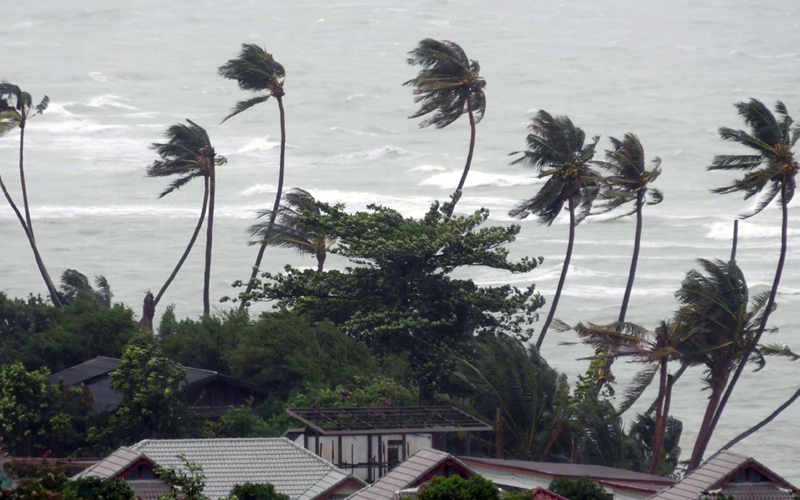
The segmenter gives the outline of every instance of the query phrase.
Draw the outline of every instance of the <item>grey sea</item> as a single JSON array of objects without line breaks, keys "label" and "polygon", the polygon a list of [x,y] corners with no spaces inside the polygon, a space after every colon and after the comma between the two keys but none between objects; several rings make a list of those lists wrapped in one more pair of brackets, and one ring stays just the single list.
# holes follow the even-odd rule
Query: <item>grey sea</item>
[{"label": "grey sea", "polygon": [[[203,196],[200,182],[158,200],[165,181],[143,176],[155,154],[148,148],[170,125],[189,118],[208,128],[217,151],[230,161],[219,170],[212,284],[214,298],[235,293],[230,283],[247,277],[256,253],[245,232],[257,210],[271,205],[276,189],[279,133],[277,107],[272,101],[219,125],[235,101],[250,96],[216,75],[216,68],[237,53],[241,42],[264,44],[287,69],[287,188],[302,187],[326,202],[345,202],[350,210],[363,210],[370,202],[391,206],[410,216],[421,216],[435,199],[446,199],[458,182],[470,138],[466,118],[443,130],[423,129],[406,117],[414,111],[411,92],[401,84],[415,74],[404,60],[417,41],[426,37],[458,41],[481,66],[487,85],[488,110],[478,128],[475,158],[458,213],[490,208],[490,224],[509,225],[508,210],[538,189],[533,172],[509,165],[509,153],[523,148],[527,123],[538,109],[569,116],[589,134],[620,137],[628,131],[639,135],[649,156],[663,158],[663,204],[645,210],[643,249],[628,319],[653,327],[677,308],[674,292],[698,258],[728,258],[734,218],[755,203],[709,193],[732,177],[704,170],[715,154],[739,151],[718,138],[718,126],[742,126],[731,103],[754,96],[770,103],[781,98],[800,117],[800,4],[795,0],[644,0],[538,1],[412,0],[401,2],[88,0],[4,2],[0,39],[0,76],[53,101],[46,113],[30,122],[26,135],[28,185],[37,239],[53,276],[68,268],[108,278],[116,297],[140,314],[144,292],[160,288],[191,236]],[[626,281],[634,231],[632,219],[593,218],[578,227],[575,253],[557,316],[566,321],[612,322],[616,317]],[[761,373],[746,372],[709,447],[709,454],[770,413],[799,387],[800,364],[772,359]],[[566,246],[568,226],[562,216],[550,228],[525,219],[511,257],[544,256],[544,265],[524,276],[475,267],[462,273],[484,285],[532,283],[551,300]],[[766,290],[772,280],[779,249],[779,208],[772,207],[741,225],[738,259],[754,291]],[[4,200],[0,207],[0,291],[18,297],[45,291],[19,224]],[[762,431],[733,448],[755,456],[789,478],[800,481],[800,405],[793,406]],[[790,249],[772,324],[781,330],[767,340],[800,347],[800,209],[794,201],[790,218]],[[687,373],[677,385],[671,409],[684,423],[683,458],[688,459],[707,400],[699,368]],[[177,315],[196,317],[202,312],[202,248],[196,248],[161,304],[175,303]],[[573,381],[585,369],[588,347],[558,345],[575,337],[551,332],[542,350],[548,361]],[[0,172],[18,202],[17,131],[0,139]],[[279,272],[286,264],[311,268],[315,261],[285,250],[268,250],[263,269]],[[618,393],[623,391],[639,366],[617,363]],[[653,390],[634,409],[642,411],[656,395]],[[330,256],[328,265],[342,268],[347,262]]]}]

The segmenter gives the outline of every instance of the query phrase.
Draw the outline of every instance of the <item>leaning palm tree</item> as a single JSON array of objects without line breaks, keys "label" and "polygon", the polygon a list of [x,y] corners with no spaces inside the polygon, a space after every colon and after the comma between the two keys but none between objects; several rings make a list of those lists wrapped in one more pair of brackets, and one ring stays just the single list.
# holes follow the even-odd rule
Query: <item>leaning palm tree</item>
[{"label": "leaning palm tree", "polygon": [[691,458],[688,470],[693,470],[699,463],[710,436],[711,425],[733,369],[750,361],[756,363],[760,370],[765,364],[765,356],[781,356],[797,359],[796,355],[786,346],[776,345],[756,345],[751,360],[747,356],[750,346],[754,343],[768,309],[769,292],[758,294],[751,300],[745,277],[735,262],[710,261],[702,259],[698,261],[706,274],[693,270],[686,275],[676,295],[681,305],[675,316],[675,327],[679,333],[682,362],[691,366],[702,365],[706,368],[705,384],[712,390]]},{"label": "leaning palm tree", "polygon": [[[626,315],[636,274],[641,241],[643,218],[643,208],[645,204],[652,205],[660,203],[663,199],[662,193],[651,185],[661,174],[661,160],[657,156],[652,162],[652,167],[647,170],[644,149],[637,136],[628,132],[622,140],[610,137],[613,149],[606,151],[606,161],[595,162],[598,166],[608,171],[610,175],[603,178],[599,197],[600,201],[596,207],[595,213],[608,213],[630,203],[634,204],[632,208],[618,217],[625,217],[636,214],[636,226],[633,251],[627,283],[618,319],[619,324],[625,322]],[[609,370],[615,358],[608,358],[597,384],[597,389],[601,388],[607,378],[603,374]]]},{"label": "leaning palm tree", "polygon": [[446,127],[455,121],[466,112],[469,117],[471,132],[470,144],[465,166],[456,191],[456,196],[448,209],[448,215],[452,215],[460,193],[463,189],[472,161],[476,135],[476,123],[481,121],[485,113],[486,101],[484,90],[487,82],[480,75],[480,66],[477,61],[469,59],[459,45],[448,40],[440,41],[428,38],[420,41],[417,48],[409,52],[408,64],[422,67],[417,77],[404,83],[404,86],[412,86],[415,97],[415,103],[420,103],[420,109],[408,118],[418,118],[433,113],[433,115],[419,124],[423,128],[432,125],[440,129]]},{"label": "leaning palm tree", "polygon": [[197,178],[203,177],[205,186],[203,202],[200,217],[188,245],[175,268],[157,295],[152,305],[153,309],[176,276],[189,254],[196,240],[208,212],[203,301],[206,317],[210,312],[210,279],[215,191],[215,168],[226,163],[226,159],[216,154],[205,129],[188,119],[188,124],[177,124],[169,127],[165,135],[169,141],[165,143],[155,143],[151,146],[158,154],[160,158],[147,168],[147,177],[178,177],[159,195],[160,199]]},{"label": "leaning palm tree", "polygon": [[[270,222],[273,225],[278,212],[282,193],[284,179],[286,138],[285,113],[282,99],[285,94],[284,87],[286,76],[285,68],[279,63],[264,49],[254,44],[243,44],[239,56],[235,59],[230,60],[218,69],[220,76],[237,81],[240,89],[255,92],[267,92],[258,96],[238,102],[229,115],[224,118],[223,123],[232,117],[260,103],[267,101],[270,97],[274,97],[278,104],[280,120],[281,138],[278,185]],[[251,291],[265,252],[266,243],[261,244],[252,273],[246,289],[246,294]],[[241,301],[240,310],[244,308],[248,301]]]},{"label": "leaning palm tree", "polygon": [[540,349],[556,311],[571,259],[576,227],[590,212],[593,204],[599,193],[599,174],[591,168],[591,162],[600,136],[596,136],[587,144],[584,131],[574,125],[567,116],[553,116],[542,110],[533,118],[529,128],[531,132],[527,137],[528,150],[511,154],[523,154],[511,163],[537,168],[540,177],[548,180],[533,198],[522,202],[508,214],[517,218],[524,218],[532,214],[537,216],[540,224],[552,225],[566,202],[569,214],[569,238],[567,250],[553,302],[542,330],[537,340],[537,349]]},{"label": "leaning palm tree", "polygon": [[602,360],[624,359],[649,365],[635,376],[633,386],[629,388],[617,413],[621,414],[635,403],[659,372],[659,386],[653,444],[653,453],[650,470],[654,475],[659,469],[668,420],[672,386],[671,377],[668,372],[668,363],[681,357],[679,349],[680,339],[673,324],[664,321],[653,331],[629,322],[618,322],[607,325],[586,324],[580,323],[573,328],[557,320],[553,327],[560,331],[574,330],[583,341],[595,348],[599,354],[590,358]]},{"label": "leaning palm tree", "polygon": [[322,272],[328,251],[337,239],[314,233],[302,225],[301,218],[305,215],[319,215],[320,211],[313,196],[305,190],[296,188],[283,196],[283,202],[279,208],[277,216],[272,218],[272,210],[259,211],[258,218],[267,218],[275,223],[264,222],[251,226],[249,230],[251,236],[259,238],[249,243],[252,245],[263,244],[270,246],[293,249],[301,253],[309,254],[317,259],[318,267],[318,272]]},{"label": "leaning palm tree", "polygon": [[48,290],[51,300],[56,307],[61,307],[61,302],[56,288],[47,270],[36,244],[31,222],[24,171],[24,132],[27,121],[34,116],[43,112],[49,103],[49,98],[45,96],[38,106],[32,109],[32,99],[29,93],[23,92],[16,86],[4,81],[0,84],[0,136],[18,127],[20,128],[20,144],[19,163],[20,177],[25,215],[23,216],[7,189],[1,177],[0,186],[9,204],[16,215],[24,231],[33,252],[37,266]]},{"label": "leaning palm tree", "polygon": [[[752,212],[741,216],[747,218],[758,214],[778,198],[782,212],[781,248],[775,275],[761,324],[744,355],[745,361],[753,353],[764,332],[774,304],[784,266],[788,243],[788,207],[796,188],[796,178],[799,166],[793,150],[800,137],[800,127],[794,125],[785,105],[779,101],[775,105],[776,116],[760,100],[752,100],[735,104],[739,114],[750,128],[750,132],[723,127],[719,128],[720,138],[752,149],[752,155],[717,155],[708,170],[745,171],[745,175],[728,186],[712,190],[719,194],[744,193],[745,200],[760,195],[760,199]],[[714,416],[698,458],[690,463],[689,472],[698,465],[700,460],[744,368],[746,361],[739,363]]]}]

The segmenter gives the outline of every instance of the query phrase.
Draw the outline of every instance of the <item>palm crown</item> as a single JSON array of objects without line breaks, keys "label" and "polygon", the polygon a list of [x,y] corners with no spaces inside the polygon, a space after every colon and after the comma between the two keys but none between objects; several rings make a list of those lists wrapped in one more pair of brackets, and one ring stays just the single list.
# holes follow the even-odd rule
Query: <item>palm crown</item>
[{"label": "palm crown", "polygon": [[219,75],[228,79],[237,80],[240,89],[255,92],[268,91],[268,94],[255,97],[238,102],[230,114],[226,116],[223,122],[257,104],[267,101],[270,97],[281,98],[284,94],[283,86],[286,76],[285,68],[279,63],[264,49],[254,44],[243,44],[238,58],[230,60],[218,69]]},{"label": "palm crown", "polygon": [[416,118],[435,113],[420,124],[421,128],[434,125],[438,128],[443,128],[451,124],[467,111],[473,111],[477,123],[483,118],[486,106],[484,90],[486,82],[480,75],[480,66],[478,62],[468,58],[462,48],[454,42],[423,39],[417,48],[410,52],[409,65],[422,67],[417,77],[403,84],[414,88],[415,102],[420,103],[420,109],[409,118]]},{"label": "palm crown", "polygon": [[529,128],[531,132],[527,137],[528,150],[510,154],[514,155],[523,154],[511,164],[521,164],[538,169],[540,178],[548,178],[545,184],[533,198],[525,201],[509,212],[512,217],[524,218],[531,214],[535,214],[541,224],[551,225],[560,212],[565,202],[573,199],[580,208],[577,223],[589,215],[593,203],[599,192],[599,175],[590,166],[600,136],[596,136],[587,144],[585,132],[580,128],[575,126],[567,116],[553,116],[542,110],[533,118]]},{"label": "palm crown", "polygon": [[31,117],[44,112],[49,104],[49,97],[45,96],[34,109],[32,96],[27,92],[22,91],[19,87],[4,80],[0,85],[0,136],[19,126],[24,126],[26,120]]},{"label": "palm crown", "polygon": [[154,143],[151,147],[161,156],[147,170],[147,177],[156,177],[179,176],[158,197],[163,197],[186,184],[196,177],[206,177],[210,175],[212,167],[222,165],[227,162],[226,158],[217,155],[204,128],[187,119],[187,124],[177,124],[168,128],[166,135],[168,142],[164,143]]},{"label": "palm crown", "polygon": [[[594,163],[611,174],[602,179],[600,191],[600,202],[596,208],[597,213],[606,213],[616,209],[630,202],[638,200],[640,193],[643,201],[652,206],[659,203],[663,200],[663,194],[657,189],[650,186],[661,174],[661,159],[657,157],[652,161],[653,166],[648,170],[645,165],[645,154],[641,142],[634,134],[627,133],[621,141],[613,137],[609,138],[613,149],[606,151],[606,160]],[[637,208],[635,207],[619,217],[624,217],[636,213]]]},{"label": "palm crown", "polygon": [[739,114],[750,128],[750,132],[723,127],[718,130],[722,139],[742,145],[753,150],[755,154],[745,155],[717,155],[708,170],[742,170],[747,172],[743,177],[734,181],[731,185],[713,190],[713,192],[724,194],[738,192],[743,192],[746,200],[760,193],[766,188],[753,212],[742,217],[750,217],[760,212],[770,204],[786,185],[786,198],[783,203],[788,203],[794,194],[798,164],[793,155],[792,149],[800,138],[800,128],[793,125],[793,119],[789,116],[786,106],[778,100],[775,107],[777,117],[761,102],[753,98],[749,102],[742,102],[735,104]]}]

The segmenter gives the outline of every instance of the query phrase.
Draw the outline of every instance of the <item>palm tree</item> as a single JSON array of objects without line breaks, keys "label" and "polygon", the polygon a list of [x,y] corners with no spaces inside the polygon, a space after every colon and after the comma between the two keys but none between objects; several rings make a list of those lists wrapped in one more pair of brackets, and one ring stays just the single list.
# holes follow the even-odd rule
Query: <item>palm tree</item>
[{"label": "palm tree", "polygon": [[[606,161],[595,162],[598,166],[608,171],[610,175],[604,178],[601,184],[600,197],[601,202],[597,207],[596,213],[608,213],[633,201],[634,205],[631,210],[618,217],[624,217],[636,214],[636,226],[632,259],[626,288],[618,319],[619,323],[624,323],[631,295],[638,263],[643,223],[643,206],[659,204],[664,198],[660,190],[650,186],[661,174],[661,160],[657,156],[653,161],[653,166],[648,170],[645,164],[645,155],[643,147],[637,136],[628,132],[621,141],[610,136],[613,149],[606,151]],[[606,379],[604,375],[611,367],[614,358],[608,358],[597,383],[597,391],[601,388]]]},{"label": "palm tree", "polygon": [[215,191],[215,168],[226,163],[226,158],[217,155],[204,128],[187,119],[187,124],[177,124],[169,127],[165,135],[169,141],[165,143],[155,143],[151,146],[158,154],[160,158],[147,168],[147,177],[178,177],[159,195],[160,199],[185,185],[195,178],[203,177],[205,186],[204,196],[199,220],[188,245],[174,270],[157,295],[152,306],[155,307],[175,277],[191,251],[208,211],[207,236],[205,258],[204,293],[204,316],[210,315],[210,279]]},{"label": "palm tree", "polygon": [[575,126],[567,116],[552,116],[541,109],[533,119],[529,127],[530,133],[527,137],[528,150],[511,154],[523,154],[511,163],[537,168],[540,178],[547,178],[546,182],[534,197],[521,203],[508,214],[513,217],[524,218],[531,214],[537,215],[540,224],[551,225],[566,203],[568,208],[570,221],[568,246],[559,281],[550,311],[537,341],[537,349],[540,349],[556,311],[565,280],[572,254],[576,226],[590,213],[593,204],[599,193],[599,175],[590,166],[600,136],[595,136],[589,144],[585,142],[586,137],[583,130]]},{"label": "palm tree", "polygon": [[[230,60],[225,64],[218,68],[219,75],[228,79],[236,80],[240,89],[255,92],[268,92],[258,96],[238,102],[230,114],[224,118],[223,123],[232,117],[272,97],[277,101],[279,110],[281,134],[281,142],[277,191],[270,221],[270,225],[274,224],[275,218],[278,214],[284,181],[286,140],[285,113],[282,99],[285,94],[284,87],[286,76],[285,68],[279,63],[264,49],[254,44],[243,44],[238,57]],[[251,276],[248,282],[245,294],[250,292],[262,261],[267,244],[262,241]],[[244,308],[247,302],[243,300],[240,305],[240,311]]]},{"label": "palm tree", "polygon": [[486,106],[486,98],[484,92],[486,81],[480,75],[480,66],[477,61],[469,59],[461,47],[454,42],[429,39],[420,40],[417,48],[408,53],[412,56],[406,61],[412,66],[422,67],[417,77],[402,84],[413,87],[414,101],[421,104],[419,110],[408,118],[419,118],[434,112],[434,114],[419,124],[423,128],[432,125],[439,129],[447,127],[466,112],[469,117],[471,132],[470,144],[465,166],[456,191],[456,195],[448,210],[448,216],[452,215],[460,193],[463,189],[472,162],[476,135],[476,124],[482,120]]},{"label": "palm tree", "polygon": [[262,244],[293,249],[301,253],[309,254],[317,259],[318,264],[317,271],[322,272],[327,253],[337,239],[315,234],[301,223],[301,217],[308,214],[320,215],[320,211],[313,196],[305,190],[295,188],[283,196],[283,201],[276,217],[272,217],[272,210],[264,210],[259,212],[258,218],[267,217],[276,223],[261,223],[251,226],[249,230],[251,235],[260,239],[249,243],[253,245]]},{"label": "palm tree", "polygon": [[795,191],[798,162],[794,157],[793,149],[800,137],[800,127],[793,126],[793,120],[784,104],[778,100],[775,107],[777,118],[760,100],[752,100],[735,104],[739,114],[750,128],[750,132],[723,127],[718,130],[722,139],[744,146],[752,150],[754,154],[746,155],[717,155],[708,170],[736,171],[743,170],[746,174],[728,186],[711,191],[722,194],[743,193],[745,200],[760,194],[759,201],[754,211],[741,217],[747,218],[759,213],[772,203],[778,196],[782,212],[781,248],[775,275],[761,324],[744,355],[744,362],[739,363],[714,416],[708,434],[696,460],[690,464],[689,472],[698,465],[709,441],[749,358],[756,348],[762,336],[773,308],[783,269],[788,245],[788,205]]},{"label": "palm tree", "polygon": [[[717,412],[731,372],[737,364],[745,364],[748,360],[747,353],[756,338],[766,314],[770,292],[758,294],[751,300],[744,275],[734,262],[710,261],[700,258],[699,262],[706,274],[693,270],[688,272],[676,294],[681,306],[675,315],[675,327],[678,332],[683,363],[693,366],[702,364],[706,369],[705,382],[712,391],[690,462],[688,470],[696,469],[709,438],[712,421]],[[753,351],[755,355],[751,361],[757,364],[760,370],[765,364],[765,356],[781,356],[797,359],[796,355],[786,346],[776,345],[757,345]]]},{"label": "palm tree", "polygon": [[659,372],[659,387],[653,444],[653,453],[650,469],[651,474],[658,473],[667,426],[672,385],[668,371],[668,361],[679,359],[681,355],[678,349],[680,341],[673,324],[664,321],[653,331],[632,323],[618,322],[608,325],[584,324],[580,323],[573,328],[557,320],[555,326],[559,331],[574,330],[583,341],[596,349],[599,354],[589,359],[609,360],[623,358],[649,365],[634,377],[634,385],[627,392],[618,413],[622,413],[632,406],[652,382]]},{"label": "palm tree", "polygon": [[28,120],[34,116],[43,113],[49,103],[49,99],[46,95],[34,109],[32,103],[32,98],[29,93],[21,91],[19,87],[4,81],[0,85],[0,136],[18,127],[20,128],[20,141],[19,168],[25,215],[23,216],[16,205],[1,178],[0,179],[0,186],[9,204],[16,215],[29,241],[38,268],[50,295],[51,300],[56,307],[61,307],[61,302],[56,288],[51,279],[39,252],[34,236],[28,203],[26,183],[24,173],[24,131]]}]

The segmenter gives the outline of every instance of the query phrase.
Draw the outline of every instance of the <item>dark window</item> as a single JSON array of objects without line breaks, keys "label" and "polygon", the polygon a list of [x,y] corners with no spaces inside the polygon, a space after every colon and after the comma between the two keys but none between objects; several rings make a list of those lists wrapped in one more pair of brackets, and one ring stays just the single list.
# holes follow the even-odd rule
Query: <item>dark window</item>
[{"label": "dark window", "polygon": [[387,455],[388,469],[390,470],[396,467],[400,462],[400,458],[402,450],[403,442],[402,440],[388,440]]}]

